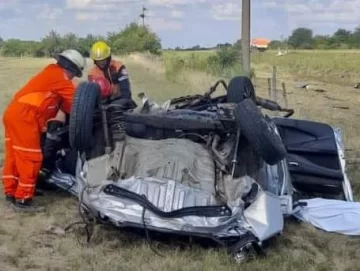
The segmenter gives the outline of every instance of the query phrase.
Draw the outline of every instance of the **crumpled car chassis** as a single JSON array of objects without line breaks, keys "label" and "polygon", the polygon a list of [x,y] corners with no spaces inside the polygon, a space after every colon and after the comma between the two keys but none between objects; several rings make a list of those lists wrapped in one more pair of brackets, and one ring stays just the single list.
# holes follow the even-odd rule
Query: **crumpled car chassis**
[{"label": "crumpled car chassis", "polygon": [[[119,227],[135,227],[167,233],[172,233],[209,238],[237,250],[230,251],[242,259],[246,259],[248,253],[253,253],[253,249],[242,250],[250,244],[258,250],[263,241],[281,232],[283,228],[283,212],[280,199],[270,192],[264,191],[250,176],[244,176],[235,180],[228,178],[223,185],[224,193],[228,195],[229,201],[225,202],[211,190],[211,186],[198,187],[196,181],[191,184],[178,182],[170,178],[138,177],[132,176],[115,182],[107,179],[113,174],[111,166],[119,156],[122,146],[128,140],[133,149],[133,144],[139,143],[144,151],[144,144],[153,145],[151,140],[146,140],[145,144],[142,139],[127,138],[116,146],[114,152],[83,162],[79,156],[76,177],[66,173],[55,172],[48,181],[78,196],[84,209],[100,221],[108,222]],[[273,166],[265,165],[262,172],[264,179],[278,180],[286,185],[286,175],[281,176],[282,179],[274,178]],[[180,140],[185,144],[198,144],[186,139],[168,139],[170,144]],[[196,158],[194,153],[183,160],[184,164],[193,162]],[[143,161],[139,166],[139,170],[146,168],[152,168],[150,163]],[[129,167],[138,162],[133,159],[124,168]],[[279,184],[272,184],[277,188]],[[165,169],[160,173],[166,173]],[[161,141],[157,142],[161,145]]]},{"label": "crumpled car chassis", "polygon": [[[290,215],[292,210],[293,188],[287,159],[282,151],[281,133],[273,121],[256,113],[252,115],[254,122],[259,121],[267,131],[266,136],[258,131],[251,130],[251,122],[244,122],[233,116],[234,105],[244,103],[252,110],[250,99],[255,101],[254,89],[247,79],[235,77],[227,87],[227,100],[218,99],[216,107],[226,111],[221,113],[209,110],[209,103],[203,102],[210,95],[179,98],[174,104],[168,103],[163,107],[151,106],[150,101],[144,97],[144,105],[137,111],[125,111],[119,106],[120,110],[113,112],[106,111],[111,107],[102,106],[102,117],[89,118],[90,113],[96,115],[95,110],[91,109],[82,116],[73,108],[73,122],[79,126],[71,130],[72,125],[70,120],[70,141],[75,149],[79,151],[75,175],[67,174],[60,170],[54,172],[48,181],[78,196],[84,211],[103,222],[108,222],[119,227],[134,227],[161,232],[211,238],[222,244],[226,243],[236,261],[245,260],[262,246],[262,242],[282,232],[284,224],[284,215]],[[258,98],[257,102],[269,107],[268,109],[290,112],[286,117],[291,115],[291,110],[285,110],[270,101]],[[132,131],[132,124],[146,124],[146,131],[156,130],[151,136]],[[118,123],[113,123],[115,118],[119,122],[128,124],[127,134],[123,137],[118,137]],[[85,150],[85,142],[89,137],[89,133],[93,135],[92,142],[96,145]],[[246,140],[239,140],[239,131],[245,131]],[[84,83],[80,87],[97,89],[90,83]],[[81,119],[91,124],[86,127],[79,127]],[[97,145],[103,146],[101,151],[94,154]],[[197,140],[184,135],[196,134]],[[81,99],[81,89],[77,89],[78,99]],[[241,129],[237,129],[237,120],[242,124]],[[259,136],[253,139],[250,132]],[[82,103],[75,100],[75,107]],[[97,126],[96,119],[103,119]],[[258,137],[263,137],[262,142],[258,143]],[[268,154],[272,150],[274,155]]]}]

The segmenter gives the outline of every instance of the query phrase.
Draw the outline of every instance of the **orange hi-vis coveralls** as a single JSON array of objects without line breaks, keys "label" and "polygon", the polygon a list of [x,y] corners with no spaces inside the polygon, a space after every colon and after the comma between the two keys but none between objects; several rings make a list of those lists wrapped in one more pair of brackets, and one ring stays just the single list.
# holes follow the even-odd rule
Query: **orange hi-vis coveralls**
[{"label": "orange hi-vis coveralls", "polygon": [[2,180],[3,179],[5,195],[12,196],[19,200],[30,199],[34,197],[36,184],[38,173],[41,168],[43,157],[40,144],[41,131],[48,120],[56,116],[59,109],[66,113],[70,113],[75,86],[71,80],[67,78],[64,70],[56,64],[50,64],[34,77],[23,87],[18,91],[4,113],[3,118],[3,122],[5,130],[5,157]]},{"label": "orange hi-vis coveralls", "polygon": [[112,59],[108,66],[105,70],[101,70],[98,66],[94,65],[88,72],[88,81],[92,78],[100,77],[105,78],[110,82],[111,86],[111,97],[131,98],[130,84],[127,72],[124,64],[120,61]]}]

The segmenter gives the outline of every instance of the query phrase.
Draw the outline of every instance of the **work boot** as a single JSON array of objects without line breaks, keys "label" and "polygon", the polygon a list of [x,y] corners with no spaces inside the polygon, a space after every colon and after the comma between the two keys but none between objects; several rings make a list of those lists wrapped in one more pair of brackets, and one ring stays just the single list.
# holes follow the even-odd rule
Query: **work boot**
[{"label": "work boot", "polygon": [[35,192],[35,196],[45,196],[45,192],[41,189],[36,189]]},{"label": "work boot", "polygon": [[5,198],[6,203],[7,205],[11,205],[14,204],[15,200],[14,196],[10,195],[6,195]]},{"label": "work boot", "polygon": [[45,210],[44,206],[41,206],[35,203],[34,202],[32,199],[23,199],[21,200],[15,200],[14,205],[13,204],[14,208],[15,211],[26,212],[33,212],[31,213],[37,212],[41,212],[45,211]]}]

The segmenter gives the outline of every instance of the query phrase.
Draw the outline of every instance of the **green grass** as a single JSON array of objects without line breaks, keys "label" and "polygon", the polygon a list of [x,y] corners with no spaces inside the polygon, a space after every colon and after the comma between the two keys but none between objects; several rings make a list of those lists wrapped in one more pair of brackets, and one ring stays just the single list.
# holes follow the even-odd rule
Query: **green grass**
[{"label": "green grass", "polygon": [[280,71],[288,72],[303,78],[308,78],[345,85],[353,85],[360,77],[360,67],[357,60],[360,58],[360,51],[356,50],[342,51],[324,51],[316,50],[318,51],[307,52],[302,51],[298,52],[296,51],[291,51],[286,55],[278,57],[274,51],[266,52],[262,54],[253,54],[252,58],[252,62],[256,65],[266,64],[270,66],[277,66]]},{"label": "green grass", "polygon": [[223,78],[230,78],[234,76],[239,74],[243,75],[244,73],[241,66],[241,58],[237,59],[232,63],[228,63],[237,57],[236,54],[229,52],[222,56],[217,55],[217,51],[165,51],[162,55],[162,60],[165,68],[166,74],[166,78],[172,80],[176,80],[177,78],[185,73],[186,74],[196,71],[204,72],[210,75],[214,75]]},{"label": "green grass", "polygon": [[[276,66],[280,73],[289,73],[297,76],[300,80],[309,79],[315,79],[324,82],[330,82],[335,84],[348,85],[353,85],[360,80],[360,65],[358,64],[360,57],[360,50],[290,50],[289,53],[283,56],[277,56],[277,51],[271,50],[262,53],[256,52],[252,52],[251,57],[251,61],[256,73],[256,67],[261,66],[261,70],[265,68],[270,70],[272,66]],[[216,75],[221,75],[222,71],[212,67],[208,66],[206,61],[209,56],[214,55],[217,51],[167,51],[163,53],[163,57],[169,71],[172,75],[181,69],[179,65],[179,60],[185,61],[185,68],[206,71],[216,70]],[[237,67],[230,67],[230,71],[223,71],[225,75],[233,76],[235,74],[242,74],[241,69],[238,65]]]},{"label": "green grass", "polygon": [[[0,203],[0,216],[2,220],[0,227],[0,254],[1,270],[154,270],[287,270],[357,270],[360,262],[357,256],[360,244],[359,239],[323,232],[309,225],[301,224],[290,220],[286,222],[283,235],[272,240],[266,257],[239,267],[232,262],[222,248],[213,249],[203,248],[195,243],[193,247],[180,245],[174,242],[153,244],[164,257],[157,256],[148,246],[144,238],[105,226],[96,226],[91,247],[84,247],[76,240],[85,241],[84,233],[79,230],[71,230],[64,236],[60,236],[43,233],[49,225],[56,225],[63,228],[72,222],[79,220],[79,216],[76,211],[77,200],[65,194],[50,194],[40,199],[47,207],[47,213],[35,215],[15,214]],[[321,85],[327,92],[321,93],[296,89],[294,85],[295,75],[282,71],[278,74],[287,83],[289,106],[296,109],[296,117],[306,118],[330,123],[343,128],[348,161],[360,157],[358,137],[360,126],[358,120],[360,113],[358,91],[344,86],[339,93],[339,86],[334,84]],[[134,96],[143,91],[156,100],[163,101],[171,97],[205,91],[216,81],[217,77],[198,72],[183,72],[183,78],[179,77],[177,82],[166,79],[166,70],[161,60],[157,58],[148,58],[141,55],[123,59],[128,68],[133,87]],[[21,85],[50,61],[45,59],[7,59],[0,59],[0,87],[3,97],[0,101],[0,112],[2,112],[14,93]],[[256,82],[258,95],[267,96],[266,78],[271,73],[268,67],[258,64]],[[358,164],[352,163],[348,169],[356,198],[360,200],[360,173]],[[337,110],[332,106],[346,104],[349,110]],[[0,135],[3,139],[3,131],[1,127]],[[272,59],[270,54],[266,59]],[[338,58],[335,52],[333,57]],[[332,99],[325,98],[326,95]]]}]

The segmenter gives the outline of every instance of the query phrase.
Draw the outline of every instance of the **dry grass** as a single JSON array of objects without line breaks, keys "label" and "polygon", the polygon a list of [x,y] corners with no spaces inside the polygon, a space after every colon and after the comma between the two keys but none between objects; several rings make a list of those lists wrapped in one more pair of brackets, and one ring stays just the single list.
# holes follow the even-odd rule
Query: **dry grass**
[{"label": "dry grass", "polygon": [[[319,81],[346,86],[351,86],[360,81],[360,67],[357,62],[360,56],[360,50],[290,50],[287,55],[277,57],[277,51],[271,50],[262,53],[254,51],[251,55],[252,62],[256,65],[261,65],[269,69],[275,65],[281,74],[291,73],[297,75],[301,79],[310,78]],[[174,57],[189,61],[196,62],[191,65],[204,69],[204,65],[206,65],[206,58],[215,53],[217,51],[168,51],[164,52],[163,56],[165,60],[172,60]]]},{"label": "dry grass", "polygon": [[358,64],[358,60],[360,56],[360,51],[356,50],[352,51],[323,51],[303,52],[291,51],[286,55],[278,57],[274,51],[270,51],[265,53],[255,54],[252,57],[252,61],[257,64],[263,64],[276,65],[279,69],[279,71],[286,72],[290,72],[299,76],[316,80],[320,80],[324,82],[339,84],[346,86],[354,86],[355,83],[359,81],[360,73],[360,68]]},{"label": "dry grass", "polygon": [[[2,220],[0,227],[0,254],[1,270],[157,270],[238,270],[239,266],[233,265],[222,248],[204,248],[196,244],[192,247],[182,246],[175,242],[160,244],[158,249],[165,257],[160,257],[150,250],[144,238],[136,235],[102,226],[96,226],[91,247],[85,247],[79,244],[77,237],[84,241],[84,234],[74,229],[63,236],[43,233],[49,225],[56,225],[62,228],[79,219],[76,210],[76,200],[65,194],[50,194],[40,199],[47,207],[47,213],[35,215],[16,214],[0,203],[0,216]],[[322,232],[310,226],[287,220],[284,234],[272,241],[267,257],[242,266],[242,270],[358,270],[359,261],[356,256],[360,245],[359,239]],[[358,107],[359,98],[356,90],[335,85],[320,85],[327,92],[321,93],[311,90],[296,89],[293,84],[296,78],[293,74],[282,72],[280,76],[287,83],[289,106],[296,108],[298,117],[325,121],[344,129],[345,143],[348,149],[353,149],[347,152],[348,157],[357,158],[359,154],[359,144],[356,139],[360,129],[357,119],[360,114]],[[216,80],[200,73],[190,79],[175,83],[164,80],[164,73],[160,62],[137,57],[124,60],[130,72],[133,85],[134,96],[140,92],[145,91],[157,100],[163,101],[170,96],[176,96],[201,90],[205,91]],[[0,59],[0,87],[3,97],[0,101],[0,112],[2,112],[15,90],[31,76],[43,67],[49,60],[24,59],[20,60]],[[267,96],[266,77],[271,73],[266,65],[258,65],[256,83],[260,95]],[[357,179],[360,175],[354,164],[349,171],[356,195],[359,201],[360,185]],[[344,110],[333,108],[334,104],[350,106],[348,110]],[[3,138],[1,129],[0,137]]]}]

